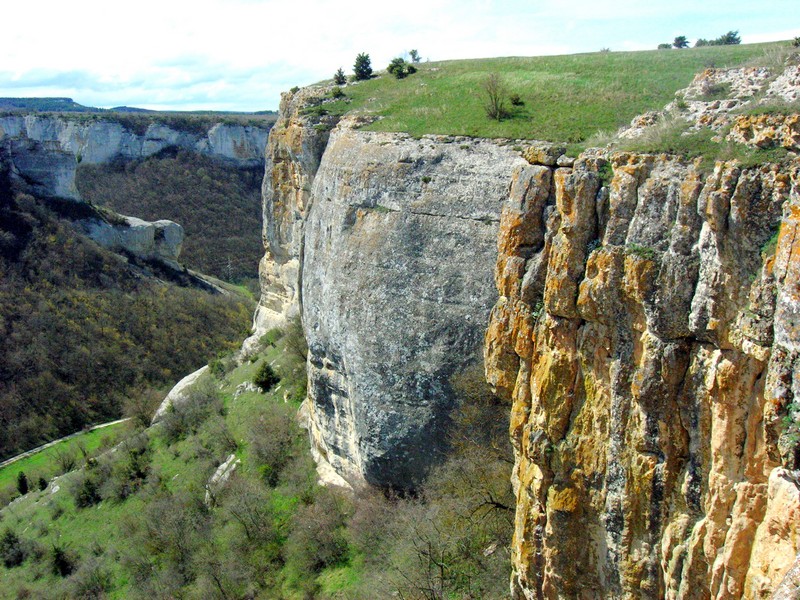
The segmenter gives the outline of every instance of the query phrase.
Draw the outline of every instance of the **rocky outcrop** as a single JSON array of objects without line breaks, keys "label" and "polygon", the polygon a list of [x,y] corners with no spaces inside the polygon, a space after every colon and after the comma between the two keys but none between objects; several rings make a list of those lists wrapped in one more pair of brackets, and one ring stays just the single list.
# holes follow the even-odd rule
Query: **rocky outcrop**
[{"label": "rocky outcrop", "polygon": [[77,222],[82,232],[102,246],[115,252],[124,251],[146,260],[156,260],[175,269],[181,269],[178,260],[184,236],[183,228],[177,223],[167,220],[149,222],[133,217],[119,215],[116,222],[99,219],[90,219]]},{"label": "rocky outcrop", "polygon": [[501,219],[496,281],[500,297],[492,313],[485,349],[488,380],[513,401],[511,433],[516,459],[513,476],[517,505],[513,553],[512,591],[515,598],[764,598],[777,588],[800,550],[800,493],[796,426],[791,425],[800,391],[800,162],[744,169],[733,163],[718,163],[709,174],[693,163],[667,156],[586,153],[570,169],[536,164],[518,168]]},{"label": "rocky outcrop", "polygon": [[111,116],[65,116],[32,114],[0,117],[0,147],[11,167],[12,180],[19,187],[40,196],[50,196],[78,200],[79,196],[75,183],[75,174],[78,163],[103,164],[119,159],[139,159],[154,155],[168,148],[179,148],[214,157],[242,167],[253,167],[263,164],[263,152],[269,131],[268,123],[262,127],[221,123],[212,124],[207,127],[189,127],[182,129],[159,122],[155,117],[148,123],[147,117],[139,117],[137,123],[145,125],[140,132],[127,125],[125,120]]}]

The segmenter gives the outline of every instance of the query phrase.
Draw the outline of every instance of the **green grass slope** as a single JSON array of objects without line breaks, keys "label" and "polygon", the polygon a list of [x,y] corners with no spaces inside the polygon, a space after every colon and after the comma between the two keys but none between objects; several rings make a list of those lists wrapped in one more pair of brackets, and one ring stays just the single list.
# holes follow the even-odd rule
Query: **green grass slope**
[{"label": "green grass slope", "polygon": [[[688,85],[696,73],[708,67],[727,67],[769,60],[774,51],[791,44],[779,43],[706,47],[680,50],[625,52],[609,52],[556,56],[499,58],[422,63],[417,73],[399,80],[385,73],[368,81],[343,87],[347,98],[322,105],[316,109],[338,115],[346,112],[376,115],[382,118],[366,128],[370,130],[405,132],[413,135],[436,134],[518,139],[533,139],[580,144],[599,131],[613,131],[645,111],[660,109],[673,99],[676,91]],[[509,94],[518,94],[524,105],[511,108],[511,117],[499,121],[487,118],[484,108],[486,102],[482,87],[489,74],[497,74]]]}]

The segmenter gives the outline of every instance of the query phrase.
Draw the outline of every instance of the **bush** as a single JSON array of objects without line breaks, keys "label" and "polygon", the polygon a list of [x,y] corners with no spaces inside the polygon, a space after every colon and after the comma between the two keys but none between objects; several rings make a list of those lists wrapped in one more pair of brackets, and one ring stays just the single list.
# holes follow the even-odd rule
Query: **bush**
[{"label": "bush", "polygon": [[264,362],[258,369],[253,378],[253,383],[259,387],[264,393],[268,392],[276,385],[280,382],[280,378],[268,362]]},{"label": "bush", "polygon": [[23,495],[27,494],[29,490],[29,484],[26,476],[24,471],[19,471],[17,478],[17,489],[20,494]]},{"label": "bush", "polygon": [[302,434],[294,419],[294,409],[287,405],[281,404],[270,404],[266,409],[250,427],[248,431],[248,443],[251,454],[257,468],[262,474],[266,483],[272,487],[278,483],[279,477],[302,443]]},{"label": "bush", "polygon": [[412,64],[408,63],[402,58],[397,58],[393,59],[387,68],[387,71],[398,79],[402,79],[411,74],[415,73],[418,70]]},{"label": "bush", "polygon": [[46,490],[48,486],[48,482],[45,478],[40,476],[37,483],[38,487],[40,491],[44,491]]},{"label": "bush", "polygon": [[221,415],[224,411],[224,406],[218,390],[208,381],[193,387],[182,401],[173,404],[162,420],[162,430],[168,444],[171,444],[186,436],[197,432],[202,424],[210,417],[215,414]]},{"label": "bush", "polygon": [[77,508],[86,508],[99,503],[102,499],[100,492],[101,481],[97,473],[91,470],[85,472],[81,472],[71,485],[71,491]]},{"label": "bush", "polygon": [[356,58],[354,65],[354,73],[356,81],[366,80],[370,79],[373,73],[371,65],[371,61],[369,55],[365,53],[359,53]]},{"label": "bush", "polygon": [[661,43],[660,45],[659,43],[657,49],[662,50],[667,50],[672,48],[672,44],[668,43]]},{"label": "bush", "polygon": [[487,116],[491,119],[499,121],[509,116],[505,103],[505,99],[507,95],[506,88],[500,77],[496,74],[492,72],[484,81],[482,87],[483,95],[485,103],[484,108]]},{"label": "bush", "polygon": [[792,44],[794,48],[800,47],[800,37],[795,37]]},{"label": "bush", "polygon": [[341,87],[336,86],[331,90],[330,95],[331,98],[337,100],[346,97],[346,95],[342,89],[341,88]]},{"label": "bush", "polygon": [[513,106],[524,106],[524,102],[521,98],[519,94],[515,93],[512,93],[509,98],[510,102]]},{"label": "bush", "polygon": [[334,84],[338,86],[345,85],[347,82],[346,77],[342,69],[343,68],[339,68],[334,75],[333,80]]},{"label": "bush", "polygon": [[112,578],[110,572],[95,558],[91,558],[79,567],[69,580],[69,597],[86,599],[101,598],[105,598],[107,593],[112,589]]},{"label": "bush", "polygon": [[0,558],[6,568],[12,568],[21,565],[24,561],[26,557],[26,553],[20,538],[10,529],[6,529],[2,537],[0,537]]},{"label": "bush", "polygon": [[77,557],[64,546],[57,542],[52,545],[51,562],[51,569],[53,574],[62,577],[67,577],[75,570],[77,562]]}]

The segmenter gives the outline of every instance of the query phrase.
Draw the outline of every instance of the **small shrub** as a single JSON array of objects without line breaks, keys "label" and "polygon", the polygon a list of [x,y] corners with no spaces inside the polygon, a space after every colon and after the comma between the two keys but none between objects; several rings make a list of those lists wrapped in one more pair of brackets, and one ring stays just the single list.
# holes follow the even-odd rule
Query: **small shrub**
[{"label": "small shrub", "polygon": [[795,37],[792,43],[793,47],[797,48],[800,47],[800,37]]},{"label": "small shrub", "polygon": [[0,537],[0,558],[6,568],[12,568],[20,565],[24,562],[26,555],[23,545],[19,537],[10,529],[6,529],[2,537]]},{"label": "small shrub", "polygon": [[338,86],[345,85],[347,81],[344,71],[340,67],[334,75],[333,80],[334,84]]},{"label": "small shrub", "polygon": [[162,431],[168,444],[171,444],[191,433],[196,433],[202,424],[210,417],[215,414],[223,414],[224,406],[218,390],[209,381],[192,388],[181,402],[173,405],[162,420]]},{"label": "small shrub", "polygon": [[62,577],[67,577],[76,569],[77,557],[64,546],[57,542],[52,545],[51,562],[51,569],[53,574]]},{"label": "small shrub", "polygon": [[298,92],[300,88],[298,86],[294,86],[290,89],[290,93],[294,94]]},{"label": "small shrub", "polygon": [[431,177],[427,176],[422,176],[421,179],[422,183],[427,184],[431,182],[432,181]]},{"label": "small shrub", "polygon": [[627,253],[642,258],[646,260],[653,261],[656,257],[656,251],[650,247],[644,246],[634,243],[627,245],[625,249]]},{"label": "small shrub", "polygon": [[25,475],[24,471],[19,471],[17,478],[17,489],[20,494],[23,495],[27,494],[29,490],[29,485],[26,474]]},{"label": "small shrub", "polygon": [[86,508],[99,503],[102,499],[100,492],[100,483],[95,472],[84,472],[73,482],[71,491],[77,508]]},{"label": "small shrub", "polygon": [[610,162],[605,162],[599,167],[598,171],[598,175],[603,186],[609,186],[614,176],[613,168]]},{"label": "small shrub", "polygon": [[37,483],[39,490],[42,491],[46,490],[48,486],[48,482],[45,478],[40,476]]},{"label": "small shrub", "polygon": [[70,597],[77,598],[105,598],[107,593],[112,589],[112,578],[110,572],[95,558],[91,558],[79,567],[70,579],[69,587]]},{"label": "small shrub", "polygon": [[524,106],[524,102],[521,98],[519,94],[515,93],[514,93],[510,95],[509,99],[511,104],[518,107],[520,106]]},{"label": "small shrub", "polygon": [[669,43],[659,43],[657,47],[658,50],[668,50],[672,48],[672,45]]},{"label": "small shrub", "polygon": [[411,59],[412,62],[416,64],[421,62],[421,57],[419,53],[416,49],[413,49],[409,51],[409,55]]},{"label": "small shrub", "polygon": [[415,73],[418,70],[412,64],[408,63],[402,58],[397,58],[393,59],[387,68],[387,71],[398,79],[402,79],[411,74]]},{"label": "small shrub", "polygon": [[253,383],[261,388],[262,392],[268,392],[281,380],[269,363],[264,362],[259,368],[253,378]]},{"label": "small shrub", "polygon": [[330,97],[335,100],[337,100],[346,97],[346,95],[342,89],[340,89],[342,88],[337,86],[332,89],[330,93]]},{"label": "small shrub", "polygon": [[497,74],[491,73],[483,82],[482,87],[484,102],[484,109],[487,117],[499,121],[509,116],[508,110],[505,105],[505,99],[507,95],[505,85]]}]

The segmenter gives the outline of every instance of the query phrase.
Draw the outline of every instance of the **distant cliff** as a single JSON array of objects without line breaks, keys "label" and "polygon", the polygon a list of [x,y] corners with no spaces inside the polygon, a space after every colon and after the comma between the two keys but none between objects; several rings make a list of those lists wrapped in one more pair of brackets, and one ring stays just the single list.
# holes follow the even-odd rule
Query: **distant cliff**
[{"label": "distant cliff", "polygon": [[11,176],[17,185],[39,195],[75,199],[80,199],[75,183],[75,171],[79,163],[102,164],[117,159],[136,159],[151,156],[169,148],[180,148],[215,157],[242,166],[256,166],[262,163],[269,127],[220,123],[204,127],[187,126],[179,128],[180,118],[170,125],[146,116],[73,116],[38,114],[34,115],[11,115],[0,117],[0,154],[11,166]]}]

